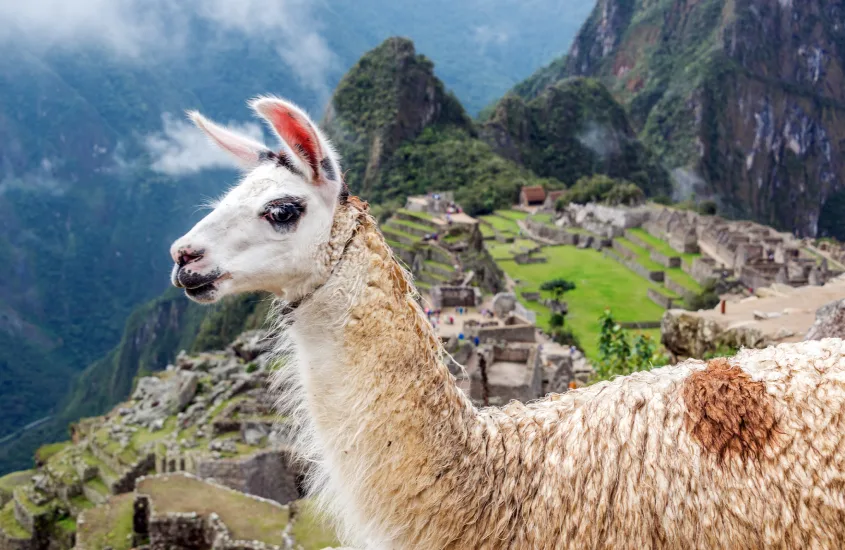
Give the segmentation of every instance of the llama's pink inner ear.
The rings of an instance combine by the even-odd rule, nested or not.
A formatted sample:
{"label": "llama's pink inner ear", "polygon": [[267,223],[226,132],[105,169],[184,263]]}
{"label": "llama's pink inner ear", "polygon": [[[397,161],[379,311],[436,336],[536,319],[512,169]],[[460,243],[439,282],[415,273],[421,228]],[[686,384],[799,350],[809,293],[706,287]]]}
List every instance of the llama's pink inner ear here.
{"label": "llama's pink inner ear", "polygon": [[255,106],[257,111],[268,120],[278,134],[290,147],[292,151],[311,167],[315,179],[319,179],[320,169],[320,164],[323,154],[317,135],[309,120],[291,107],[283,103],[275,101],[258,101]]}

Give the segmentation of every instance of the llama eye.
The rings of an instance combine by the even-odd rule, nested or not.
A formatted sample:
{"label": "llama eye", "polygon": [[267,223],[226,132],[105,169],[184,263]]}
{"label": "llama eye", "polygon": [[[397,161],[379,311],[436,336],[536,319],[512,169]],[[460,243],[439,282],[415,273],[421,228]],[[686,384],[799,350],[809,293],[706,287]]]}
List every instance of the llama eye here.
{"label": "llama eye", "polygon": [[300,217],[302,210],[301,205],[290,203],[278,204],[268,206],[262,217],[272,224],[277,230],[281,230],[294,223]]}

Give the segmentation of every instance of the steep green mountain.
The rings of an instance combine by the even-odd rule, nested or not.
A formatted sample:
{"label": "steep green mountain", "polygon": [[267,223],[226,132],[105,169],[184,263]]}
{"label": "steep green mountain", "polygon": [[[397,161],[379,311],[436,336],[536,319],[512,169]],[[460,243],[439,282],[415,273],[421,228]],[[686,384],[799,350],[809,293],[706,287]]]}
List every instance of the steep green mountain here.
{"label": "steep green mountain", "polygon": [[623,108],[599,81],[588,78],[570,78],[561,80],[545,88],[534,97],[527,100],[515,94],[510,94],[498,102],[481,127],[481,135],[500,155],[525,166],[540,176],[555,178],[569,185],[574,184],[579,178],[596,173],[602,173],[614,177],[623,177],[633,182],[650,195],[671,194],[669,175],[637,138]]}
{"label": "steep green mountain", "polygon": [[845,226],[841,225],[843,197],[843,157],[845,101],[842,90],[845,55],[845,16],[840,2],[829,0],[794,1],[738,0],[599,0],[566,56],[553,62],[514,89],[525,98],[535,97],[549,85],[569,76],[592,76],[601,79],[626,107],[641,137],[669,167],[676,168],[676,185],[681,193],[716,198],[723,213],[737,217],[748,217],[805,235],[830,234],[845,238]]}
{"label": "steep green mountain", "polygon": [[323,125],[342,156],[346,180],[352,191],[375,203],[386,203],[403,200],[406,196],[433,190],[456,190],[456,198],[471,212],[482,212],[513,203],[522,185],[544,184],[561,185],[553,182],[544,182],[529,171],[499,156],[486,144],[478,138],[475,126],[455,96],[446,92],[441,81],[434,76],[432,61],[416,53],[413,42],[400,38],[391,38],[363,56],[341,80],[331,100]]}

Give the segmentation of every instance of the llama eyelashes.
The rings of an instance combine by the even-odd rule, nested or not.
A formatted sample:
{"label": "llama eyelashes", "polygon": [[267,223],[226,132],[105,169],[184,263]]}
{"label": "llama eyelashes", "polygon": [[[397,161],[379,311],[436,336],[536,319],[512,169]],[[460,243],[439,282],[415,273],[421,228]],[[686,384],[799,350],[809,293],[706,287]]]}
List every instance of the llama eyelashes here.
{"label": "llama eyelashes", "polygon": [[294,228],[305,211],[305,204],[297,200],[284,200],[282,201],[274,201],[268,204],[260,216],[265,219],[279,232],[286,232]]}

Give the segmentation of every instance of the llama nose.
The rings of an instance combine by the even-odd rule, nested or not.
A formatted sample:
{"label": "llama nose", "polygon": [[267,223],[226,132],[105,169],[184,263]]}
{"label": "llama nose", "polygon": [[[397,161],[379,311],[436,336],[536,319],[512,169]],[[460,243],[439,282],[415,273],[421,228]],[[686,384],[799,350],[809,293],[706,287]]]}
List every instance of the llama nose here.
{"label": "llama nose", "polygon": [[181,248],[177,251],[175,260],[180,268],[199,260],[203,257],[204,250],[195,250],[185,247],[187,248]]}

